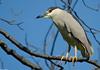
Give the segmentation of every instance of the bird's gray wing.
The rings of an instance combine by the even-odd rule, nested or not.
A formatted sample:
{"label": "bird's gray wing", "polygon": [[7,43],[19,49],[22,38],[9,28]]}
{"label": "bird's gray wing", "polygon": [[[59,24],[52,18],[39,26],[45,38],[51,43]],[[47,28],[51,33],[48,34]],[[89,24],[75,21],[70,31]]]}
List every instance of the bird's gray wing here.
{"label": "bird's gray wing", "polygon": [[81,23],[77,22],[78,21],[74,19],[71,15],[71,14],[67,17],[69,17],[68,21],[68,25],[69,24],[72,35],[80,41],[81,41],[81,42],[84,46],[88,52],[90,56],[91,54],[92,56],[92,51],[93,53],[91,45],[88,40],[87,36],[83,28],[80,24]]}

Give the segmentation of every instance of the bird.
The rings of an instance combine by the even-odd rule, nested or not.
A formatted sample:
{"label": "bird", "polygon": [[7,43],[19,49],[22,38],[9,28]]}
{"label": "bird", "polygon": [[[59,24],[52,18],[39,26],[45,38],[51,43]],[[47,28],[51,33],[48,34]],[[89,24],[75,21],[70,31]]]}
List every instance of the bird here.
{"label": "bird", "polygon": [[[79,50],[84,58],[88,59],[89,61],[90,57],[91,56],[93,55],[93,51],[92,44],[91,44],[87,35],[85,31],[83,26],[78,22],[79,21],[74,18],[76,17],[73,17],[73,15],[67,11],[62,9],[58,7],[52,7],[48,8],[48,10],[43,14],[36,17],[38,18],[47,18],[51,19],[54,23],[56,27],[57,27],[63,38],[69,45],[68,50],[67,48],[66,59],[68,59],[71,47],[73,47],[75,52],[74,51],[74,55],[72,59],[73,63],[75,61],[77,61],[77,51]],[[63,58],[64,57],[60,58],[63,59]]]}

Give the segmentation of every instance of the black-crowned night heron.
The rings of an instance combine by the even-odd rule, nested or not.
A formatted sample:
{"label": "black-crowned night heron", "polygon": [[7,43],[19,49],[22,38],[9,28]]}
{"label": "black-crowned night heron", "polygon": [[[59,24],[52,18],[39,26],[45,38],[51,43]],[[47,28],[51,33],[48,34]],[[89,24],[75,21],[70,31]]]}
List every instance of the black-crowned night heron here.
{"label": "black-crowned night heron", "polygon": [[[88,59],[89,59],[93,52],[93,49],[92,49],[90,41],[89,41],[85,32],[83,28],[77,20],[68,12],[57,7],[52,7],[50,8],[46,11],[44,15],[39,16],[36,18],[43,18],[41,17],[45,18],[49,18],[52,19],[54,23],[60,32],[64,40],[68,42],[68,44],[74,48],[75,48],[75,55],[72,60],[76,60],[77,58],[77,49],[81,51],[82,56]],[[66,55],[66,59],[67,59],[70,51],[70,47],[69,47]]]}

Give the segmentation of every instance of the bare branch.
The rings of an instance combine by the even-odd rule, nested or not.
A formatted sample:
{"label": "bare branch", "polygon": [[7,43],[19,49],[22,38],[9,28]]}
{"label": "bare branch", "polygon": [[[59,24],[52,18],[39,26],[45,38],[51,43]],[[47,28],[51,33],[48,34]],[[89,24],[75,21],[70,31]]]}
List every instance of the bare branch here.
{"label": "bare branch", "polygon": [[67,5],[65,1],[63,0],[59,0],[64,4],[63,7],[65,9]]}
{"label": "bare branch", "polygon": [[39,70],[43,70],[35,64],[32,63],[28,60],[16,53],[15,50],[13,50],[9,48],[8,47],[4,42],[0,40],[0,45],[3,50],[9,55],[11,55],[23,64],[29,67],[33,70],[34,69]]}
{"label": "bare branch", "polygon": [[44,61],[46,65],[48,68],[49,70],[50,68],[50,66],[47,60],[45,58],[45,61]]}
{"label": "bare branch", "polygon": [[[46,53],[47,41],[48,36],[53,26],[53,23],[52,23],[49,28],[45,36],[44,40],[43,51],[45,55]],[[48,60],[44,60],[45,63],[48,68],[50,69],[50,67],[47,61]]]}
{"label": "bare branch", "polygon": [[[9,21],[5,19],[0,17],[0,21],[1,20],[11,25],[12,25],[12,21]],[[14,23],[14,20],[13,21]]]}
{"label": "bare branch", "polygon": [[61,70],[65,69],[60,65],[50,60],[49,60],[52,64],[60,68],[60,70]]}
{"label": "bare branch", "polygon": [[[84,0],[82,0],[82,2],[85,7],[95,11],[99,11],[99,9],[96,9],[91,7],[86,4]],[[78,0],[76,0],[72,8],[73,9],[74,9],[78,2]]]}
{"label": "bare branch", "polygon": [[72,8],[73,10],[75,8],[78,2],[78,0],[76,0]]}
{"label": "bare branch", "polygon": [[56,41],[56,40],[58,36],[59,31],[57,30],[56,34],[54,38],[51,51],[50,55],[53,55],[55,45]]}
{"label": "bare branch", "polygon": [[84,0],[82,0],[83,3],[85,7],[89,8],[90,9],[95,11],[99,11],[99,9],[96,9],[91,7],[86,4]]}
{"label": "bare branch", "polygon": [[[61,60],[62,56],[50,56],[46,55],[33,52],[26,47],[24,46],[16,40],[6,32],[4,30],[0,29],[0,33],[10,41],[15,45],[16,45],[16,47],[27,53],[32,56],[38,57],[49,60]],[[100,68],[100,64],[98,64],[93,60],[89,60],[81,58],[78,58],[77,62],[86,62],[95,66],[99,68]],[[63,58],[62,61],[72,62],[72,60],[68,59],[67,60],[65,56],[64,60]]]}
{"label": "bare branch", "polygon": [[46,50],[47,42],[47,38],[53,26],[53,23],[52,23],[49,28],[46,34],[44,39],[44,43],[43,50],[44,54],[46,54]]}
{"label": "bare branch", "polygon": [[67,8],[70,12],[71,3],[72,5],[72,0],[59,0],[64,4],[63,8],[66,9],[66,6]]}
{"label": "bare branch", "polygon": [[[94,35],[100,33],[100,31],[98,30],[94,30],[91,28]],[[91,33],[89,30],[84,29],[86,32]]]}
{"label": "bare branch", "polygon": [[73,0],[67,0],[69,5],[71,5]]}
{"label": "bare branch", "polygon": [[24,30],[20,25],[24,23],[25,22],[21,22],[16,24],[15,23],[16,20],[12,20],[10,21],[0,17],[0,20],[5,22],[10,25],[16,25],[19,29]]}
{"label": "bare branch", "polygon": [[39,48],[37,48],[37,47],[33,45],[28,42],[28,36],[26,32],[25,34],[25,43],[27,47],[31,47],[33,50],[35,52],[39,50]]}

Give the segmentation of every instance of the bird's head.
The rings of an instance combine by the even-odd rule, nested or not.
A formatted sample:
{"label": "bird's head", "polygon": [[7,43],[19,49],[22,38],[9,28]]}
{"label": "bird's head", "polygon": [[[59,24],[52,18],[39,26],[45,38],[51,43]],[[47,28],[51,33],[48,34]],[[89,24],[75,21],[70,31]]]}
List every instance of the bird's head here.
{"label": "bird's head", "polygon": [[37,16],[36,18],[52,18],[57,15],[58,15],[61,10],[60,8],[56,7],[51,7],[42,15]]}

